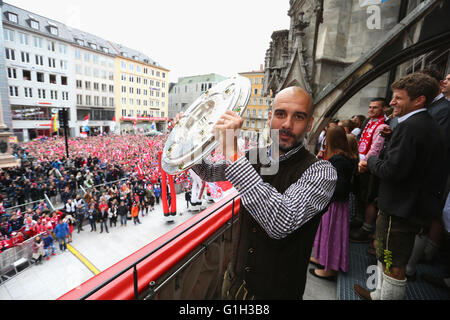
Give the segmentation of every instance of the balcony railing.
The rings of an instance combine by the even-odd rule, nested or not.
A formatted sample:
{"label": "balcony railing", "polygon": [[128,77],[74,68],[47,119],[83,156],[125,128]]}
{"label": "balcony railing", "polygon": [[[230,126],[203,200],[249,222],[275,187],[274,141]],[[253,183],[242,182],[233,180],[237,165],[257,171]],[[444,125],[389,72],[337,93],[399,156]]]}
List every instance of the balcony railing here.
{"label": "balcony railing", "polygon": [[240,204],[240,197],[236,193],[231,195],[197,215],[155,241],[87,281],[80,286],[59,298],[59,300],[121,300],[144,299],[213,299],[218,297],[222,276],[230,258],[236,237],[237,215]]}

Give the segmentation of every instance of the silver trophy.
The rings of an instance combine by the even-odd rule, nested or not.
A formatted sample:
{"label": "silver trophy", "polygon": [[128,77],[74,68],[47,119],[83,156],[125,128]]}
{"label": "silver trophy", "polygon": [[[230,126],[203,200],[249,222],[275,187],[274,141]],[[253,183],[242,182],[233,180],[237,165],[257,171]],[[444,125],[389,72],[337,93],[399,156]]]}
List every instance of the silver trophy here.
{"label": "silver trophy", "polygon": [[165,172],[171,175],[175,175],[187,170],[206,157],[219,146],[212,131],[214,126],[226,111],[230,110],[242,116],[250,99],[251,93],[251,83],[249,79],[238,75],[219,83],[200,96],[186,111],[182,117],[173,129],[166,142],[162,157],[162,167]]}

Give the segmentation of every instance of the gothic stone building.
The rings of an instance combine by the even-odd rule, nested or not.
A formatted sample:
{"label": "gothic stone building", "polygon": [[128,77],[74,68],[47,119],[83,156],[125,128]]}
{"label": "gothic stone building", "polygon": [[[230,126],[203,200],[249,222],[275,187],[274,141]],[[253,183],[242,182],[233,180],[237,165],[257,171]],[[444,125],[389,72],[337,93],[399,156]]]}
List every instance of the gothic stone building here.
{"label": "gothic stone building", "polygon": [[[401,19],[415,8],[421,2],[417,0],[406,1],[402,0],[391,0],[384,2],[373,0],[290,0],[290,7],[288,14],[290,21],[290,29],[275,31],[272,35],[272,40],[266,54],[265,65],[264,94],[276,93],[283,89],[294,85],[302,87],[306,90],[315,98],[325,89],[336,81],[346,68],[350,66],[378,44],[385,34],[391,30]],[[346,104],[335,116],[340,119],[345,119],[357,114],[366,115],[370,99],[376,97],[385,97],[390,99],[388,88],[391,80],[387,72],[367,86],[350,99]],[[448,51],[435,54],[433,62],[439,64],[443,72],[449,68]],[[397,78],[405,74],[410,67],[411,63],[399,68],[401,72],[396,74]],[[429,63],[430,55],[422,58],[420,64]]]}

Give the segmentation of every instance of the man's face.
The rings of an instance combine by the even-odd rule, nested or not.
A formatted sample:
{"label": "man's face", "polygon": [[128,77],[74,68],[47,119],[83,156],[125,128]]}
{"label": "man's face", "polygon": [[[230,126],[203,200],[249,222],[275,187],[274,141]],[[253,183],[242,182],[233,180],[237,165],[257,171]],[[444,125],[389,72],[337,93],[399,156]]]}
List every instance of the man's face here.
{"label": "man's face", "polygon": [[274,101],[273,110],[269,115],[269,122],[271,130],[279,130],[279,148],[281,154],[286,153],[300,145],[304,140],[306,133],[310,131],[313,122],[312,111],[312,105],[311,98],[304,92],[287,89],[281,92]]}
{"label": "man's face", "polygon": [[419,109],[424,106],[426,98],[422,96],[412,100],[408,95],[407,90],[394,90],[393,94],[393,98],[390,104],[394,109],[394,116],[401,117],[411,112]]}
{"label": "man's face", "polygon": [[374,101],[376,102],[371,102],[369,106],[368,115],[369,118],[374,119],[379,118],[384,112],[383,103],[380,101]]}
{"label": "man's face", "polygon": [[450,97],[450,75],[449,73],[443,81],[442,80],[441,89],[442,92],[446,97]]}

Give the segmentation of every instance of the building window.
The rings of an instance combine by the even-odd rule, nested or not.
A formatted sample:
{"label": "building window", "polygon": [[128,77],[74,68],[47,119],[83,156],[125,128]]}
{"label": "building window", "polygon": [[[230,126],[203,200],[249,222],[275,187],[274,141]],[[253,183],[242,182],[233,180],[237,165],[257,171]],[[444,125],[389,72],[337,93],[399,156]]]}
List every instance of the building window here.
{"label": "building window", "polygon": [[35,55],[35,59],[36,65],[44,66],[42,65],[44,65],[43,60],[43,56],[37,55]]}
{"label": "building window", "polygon": [[30,63],[30,54],[26,52],[21,52],[21,58],[22,62],[26,63]]}
{"label": "building window", "polygon": [[32,88],[26,88],[25,86],[24,91],[24,95],[26,98],[30,98],[34,97],[32,95]]}
{"label": "building window", "polygon": [[49,82],[52,84],[57,84],[56,75],[50,74],[49,77]]}
{"label": "building window", "polygon": [[5,41],[10,41],[14,42],[15,40],[14,35],[14,31],[9,29],[6,29],[5,27],[4,32],[4,37]]}
{"label": "building window", "polygon": [[68,78],[65,76],[61,76],[61,85],[67,86],[68,84]]}
{"label": "building window", "polygon": [[97,50],[97,45],[93,43],[89,43],[89,45],[92,49]]}
{"label": "building window", "polygon": [[17,14],[16,14],[9,12],[8,13],[8,19],[9,21],[14,23],[18,23],[18,18]]}
{"label": "building window", "polygon": [[38,98],[41,99],[46,99],[46,90],[44,89],[38,89]]}
{"label": "building window", "polygon": [[34,30],[39,30],[39,22],[35,20],[30,20],[30,24],[31,28],[36,29]]}
{"label": "building window", "polygon": [[89,106],[91,105],[91,96],[86,96],[86,105]]}
{"label": "building window", "polygon": [[80,39],[75,39],[76,43],[81,46],[84,46],[84,41]]}
{"label": "building window", "polygon": [[62,92],[62,100],[67,101],[69,100],[69,93],[67,92]]}
{"label": "building window", "polygon": [[57,36],[58,36],[58,28],[53,26],[50,26],[49,29],[51,34]]}
{"label": "building window", "polygon": [[125,70],[127,69],[127,65],[126,62],[121,62],[121,67],[124,71]]}
{"label": "building window", "polygon": [[13,97],[18,97],[19,95],[18,87],[16,86],[10,86],[9,88],[10,92],[10,96]]}
{"label": "building window", "polygon": [[78,89],[82,89],[82,81],[80,80],[76,80],[76,88]]}
{"label": "building window", "polygon": [[15,50],[7,48],[5,48],[6,58],[6,59],[11,60],[15,60]]}
{"label": "building window", "polygon": [[55,52],[55,42],[51,41],[48,41],[47,43],[47,47],[49,51]]}
{"label": "building window", "polygon": [[24,45],[29,45],[29,35],[21,32],[19,32],[19,39],[21,44]]}
{"label": "building window", "polygon": [[81,60],[81,51],[77,49],[75,51],[75,59],[77,60]]}
{"label": "building window", "polygon": [[105,53],[109,54],[109,49],[104,47],[102,47],[102,51]]}
{"label": "building window", "polygon": [[63,44],[60,44],[59,47],[59,52],[62,54],[67,54],[67,46]]}
{"label": "building window", "polygon": [[56,59],[52,58],[48,58],[48,66],[51,68],[56,68]]}
{"label": "building window", "polygon": [[93,85],[94,92],[95,91],[99,91],[99,83],[94,82]]}
{"label": "building window", "polygon": [[85,89],[87,90],[91,90],[91,82],[90,81],[86,81],[85,84]]}
{"label": "building window", "polygon": [[22,70],[23,76],[23,80],[27,81],[31,81],[32,80],[31,77],[31,71],[27,70]]}
{"label": "building window", "polygon": [[109,105],[110,107],[114,107],[114,98],[109,98]]}
{"label": "building window", "polygon": [[17,69],[11,68],[6,69],[8,70],[8,78],[13,79],[17,79],[17,75],[16,70]]}
{"label": "building window", "polygon": [[83,103],[83,96],[80,94],[78,94],[77,97],[77,103],[78,105],[82,105]]}
{"label": "building window", "polygon": [[68,70],[68,62],[66,61],[61,60],[60,63],[61,70]]}
{"label": "building window", "polygon": [[33,36],[33,39],[34,47],[38,48],[42,48],[43,46],[43,39],[39,37]]}

